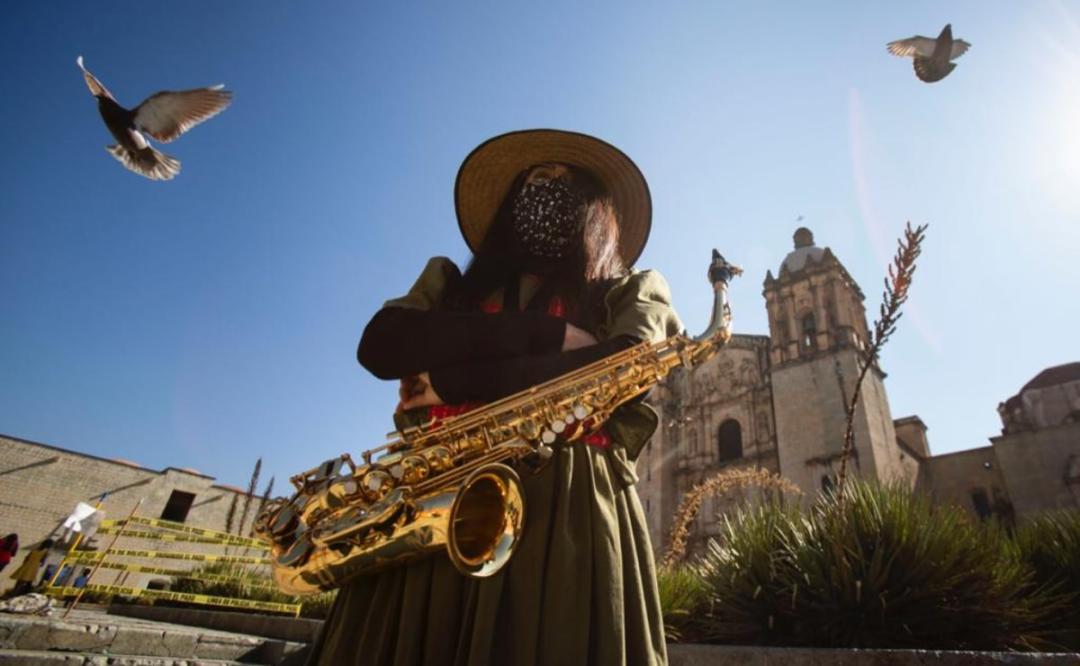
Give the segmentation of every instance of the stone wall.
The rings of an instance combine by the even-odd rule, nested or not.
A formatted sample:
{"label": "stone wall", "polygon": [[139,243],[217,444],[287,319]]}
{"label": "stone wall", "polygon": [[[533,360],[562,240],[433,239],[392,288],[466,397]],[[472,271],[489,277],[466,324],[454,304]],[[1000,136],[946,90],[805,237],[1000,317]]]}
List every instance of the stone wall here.
{"label": "stone wall", "polygon": [[1033,431],[1010,434],[990,438],[1010,498],[1019,520],[1041,511],[1056,509],[1080,509],[1080,446],[1080,423],[1068,423]]}
{"label": "stone wall", "polygon": [[[916,489],[930,494],[935,504],[959,506],[975,517],[990,517],[985,511],[995,512],[995,497],[998,501],[996,513],[1001,514],[1007,510],[1000,502],[1008,496],[1003,495],[1006,485],[993,447],[983,447],[934,456],[926,460]],[[980,493],[985,500],[984,516],[979,516],[980,511],[974,496]]]}
{"label": "stone wall", "polygon": [[[193,470],[170,468],[160,471],[151,470],[129,461],[113,460],[11,437],[0,435],[0,534],[15,532],[19,535],[20,551],[11,565],[0,572],[0,590],[11,586],[10,575],[21,562],[24,555],[44,538],[57,536],[64,520],[80,501],[93,505],[106,494],[102,508],[108,518],[117,519],[126,517],[141,499],[137,516],[160,518],[173,491],[187,492],[196,496],[184,522],[191,525],[218,530],[225,530],[227,512],[234,496],[242,506],[243,491],[215,484],[213,478]],[[220,552],[216,547],[191,544],[163,543],[154,547],[158,550],[173,550],[181,548],[189,552]],[[146,541],[122,538],[116,543],[116,548],[146,548]],[[145,576],[129,577],[125,584],[145,585]],[[95,577],[95,582],[110,583],[115,576],[101,571],[101,578]],[[103,547],[113,538],[103,534],[96,537],[97,543]],[[256,498],[244,526],[251,526]],[[237,509],[236,527],[241,509]],[[58,549],[53,560],[61,555]]]}

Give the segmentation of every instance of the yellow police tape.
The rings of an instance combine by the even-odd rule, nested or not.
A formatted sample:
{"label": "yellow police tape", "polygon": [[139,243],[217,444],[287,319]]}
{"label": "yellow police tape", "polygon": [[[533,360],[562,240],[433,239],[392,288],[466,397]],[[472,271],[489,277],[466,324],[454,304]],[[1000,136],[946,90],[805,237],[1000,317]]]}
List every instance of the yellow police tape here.
{"label": "yellow police tape", "polygon": [[171,542],[183,542],[218,545],[231,545],[248,549],[264,551],[269,550],[265,543],[251,544],[250,540],[237,537],[228,540],[215,537],[200,536],[189,534],[171,534],[136,530],[116,525],[106,525],[98,529],[98,533],[119,533],[122,537]]}
{"label": "yellow police tape", "polygon": [[[117,557],[127,557],[149,559],[170,559],[188,561],[197,561],[239,564],[269,564],[270,560],[264,557],[244,556],[233,556],[193,553],[152,551],[131,549],[112,549],[107,552],[108,558]],[[77,551],[71,555],[68,561],[77,562],[94,562],[102,558],[106,553],[93,551]]]}
{"label": "yellow police tape", "polygon": [[[100,568],[135,573],[140,573],[174,577],[213,582],[233,582],[243,586],[270,589],[277,589],[276,585],[268,578],[264,580],[249,578],[243,578],[222,574],[217,574],[149,566],[136,564],[106,561],[100,563]],[[65,559],[64,563],[77,561],[73,558]]]}
{"label": "yellow police tape", "polygon": [[112,520],[103,520],[100,528],[110,529],[132,525],[139,525],[155,527],[176,532],[208,538],[218,539],[220,543],[224,543],[252,548],[267,549],[267,544],[260,540],[252,538],[242,537],[225,532],[195,527],[172,521],[132,516],[128,519]]}
{"label": "yellow police tape", "polygon": [[85,588],[65,587],[47,588],[47,594],[60,597],[78,596],[83,590],[105,594],[166,600],[197,604],[285,613],[298,616],[302,605],[250,600],[158,590],[125,587],[112,585],[88,584]]}

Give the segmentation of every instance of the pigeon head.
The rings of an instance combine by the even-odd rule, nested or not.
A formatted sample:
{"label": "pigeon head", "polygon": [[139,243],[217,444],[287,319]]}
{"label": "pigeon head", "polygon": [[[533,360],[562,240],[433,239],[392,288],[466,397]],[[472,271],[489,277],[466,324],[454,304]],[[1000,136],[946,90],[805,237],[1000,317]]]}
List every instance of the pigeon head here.
{"label": "pigeon head", "polygon": [[113,99],[112,95],[99,80],[86,69],[83,63],[83,58],[80,54],[76,59],[77,64],[82,71],[85,81],[92,95],[100,99],[105,98]]}

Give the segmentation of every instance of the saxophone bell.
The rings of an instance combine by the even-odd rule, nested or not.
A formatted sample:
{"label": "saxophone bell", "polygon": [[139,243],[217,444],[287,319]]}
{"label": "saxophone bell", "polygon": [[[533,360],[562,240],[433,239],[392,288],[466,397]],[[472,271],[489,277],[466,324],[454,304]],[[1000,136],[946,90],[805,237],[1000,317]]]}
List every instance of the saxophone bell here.
{"label": "saxophone bell", "polygon": [[451,561],[462,574],[477,578],[488,577],[500,570],[510,558],[519,543],[525,520],[525,506],[524,493],[519,476],[512,468],[502,464],[493,464],[477,470],[466,480],[452,506],[448,522],[447,549]]}

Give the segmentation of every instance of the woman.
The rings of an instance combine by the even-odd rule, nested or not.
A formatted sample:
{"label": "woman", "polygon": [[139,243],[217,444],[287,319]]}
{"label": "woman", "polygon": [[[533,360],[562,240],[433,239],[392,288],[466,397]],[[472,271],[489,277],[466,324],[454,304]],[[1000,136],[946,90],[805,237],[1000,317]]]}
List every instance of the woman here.
{"label": "woman", "polygon": [[[408,295],[387,302],[366,327],[357,352],[362,365],[381,379],[400,379],[400,401],[395,419],[399,428],[459,413],[555,377],[644,340],[658,340],[681,331],[665,282],[657,273],[628,271],[642,250],[649,231],[651,208],[647,185],[639,170],[621,151],[591,136],[551,130],[533,130],[498,136],[475,149],[460,167],[456,187],[457,221],[475,256],[463,275],[447,258],[431,259]],[[341,589],[309,664],[602,664],[664,664],[666,653],[650,543],[641,506],[634,489],[633,460],[655,428],[656,414],[639,401],[621,407],[601,430],[581,440],[557,445],[552,460],[537,473],[521,470],[528,515],[522,540],[507,567],[488,579],[462,577],[443,554],[354,581]]]}

